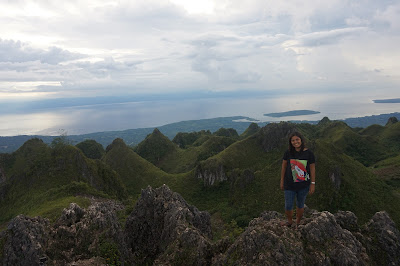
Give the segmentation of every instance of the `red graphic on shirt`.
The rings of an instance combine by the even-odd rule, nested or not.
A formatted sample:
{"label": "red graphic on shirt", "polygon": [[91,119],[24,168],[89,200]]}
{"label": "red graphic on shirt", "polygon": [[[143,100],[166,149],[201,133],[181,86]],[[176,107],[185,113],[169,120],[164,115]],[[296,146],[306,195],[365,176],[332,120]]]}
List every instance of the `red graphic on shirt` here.
{"label": "red graphic on shirt", "polygon": [[307,172],[306,168],[307,164],[307,160],[301,160],[291,159],[290,161],[292,174],[294,183],[295,182],[303,182],[309,180],[309,175]]}

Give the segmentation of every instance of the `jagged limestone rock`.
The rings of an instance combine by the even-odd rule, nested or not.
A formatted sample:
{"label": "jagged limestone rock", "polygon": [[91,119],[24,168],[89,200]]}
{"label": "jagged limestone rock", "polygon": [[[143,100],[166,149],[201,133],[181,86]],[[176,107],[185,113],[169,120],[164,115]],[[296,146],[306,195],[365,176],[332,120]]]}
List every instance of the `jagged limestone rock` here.
{"label": "jagged limestone rock", "polygon": [[211,159],[202,163],[197,166],[195,176],[198,178],[203,180],[205,186],[212,186],[220,182],[222,182],[228,180],[228,178],[225,172],[224,166],[221,164],[215,159]]}
{"label": "jagged limestone rock", "polygon": [[127,220],[125,228],[126,242],[133,255],[134,262],[139,265],[152,263],[165,265],[166,264],[179,264],[184,263],[188,265],[204,265],[209,264],[211,257],[211,228],[210,215],[206,212],[201,212],[193,206],[187,204],[183,198],[178,194],[173,192],[165,185],[157,189],[148,188],[142,191],[141,197],[137,203],[135,208]]}
{"label": "jagged limestone rock", "polygon": [[178,194],[173,192],[165,185],[156,189],[149,187],[144,190],[133,211],[127,220],[124,230],[116,217],[116,212],[123,207],[120,203],[110,200],[93,200],[90,206],[84,209],[73,203],[64,210],[60,218],[52,226],[48,220],[39,217],[31,218],[21,215],[13,219],[6,230],[0,233],[0,243],[4,248],[0,251],[1,265],[54,265],[101,265],[105,264],[146,265],[369,265],[400,265],[400,232],[386,212],[377,212],[365,226],[358,226],[356,217],[353,212],[343,211],[332,214],[326,211],[320,212],[306,208],[302,222],[297,229],[279,225],[284,218],[281,213],[268,211],[251,221],[245,231],[232,242],[226,238],[216,242],[212,242],[210,215],[190,205]]}
{"label": "jagged limestone rock", "polygon": [[49,221],[40,217],[29,218],[24,215],[18,215],[9,223],[5,237],[5,239],[3,254],[4,259],[3,260],[2,265],[6,266],[22,265],[31,266],[40,265],[40,258],[45,257],[46,247],[49,236]]}
{"label": "jagged limestone rock", "polygon": [[302,241],[299,237],[299,233],[287,227],[280,226],[280,222],[284,216],[275,212],[266,212],[261,217],[253,219],[243,234],[238,237],[234,243],[230,246],[225,254],[221,254],[215,257],[213,261],[213,265],[304,265],[304,250]]}
{"label": "jagged limestone rock", "polygon": [[105,201],[95,201],[86,209],[82,209],[76,203],[71,203],[69,208],[66,208],[51,230],[48,249],[48,254],[52,259],[54,264],[65,264],[80,260],[87,260],[98,255],[99,250],[103,244],[118,246],[121,259],[127,257],[128,253],[123,242],[122,228],[116,216],[116,211],[124,208],[121,204],[114,201],[109,200]]}
{"label": "jagged limestone rock", "polygon": [[355,215],[355,214],[349,211],[339,211],[334,215],[337,223],[344,229],[346,229],[352,232],[359,232],[360,229],[358,225],[358,219]]}
{"label": "jagged limestone rock", "polygon": [[366,225],[363,233],[366,246],[369,252],[380,265],[400,265],[400,233],[386,211],[382,211],[376,213]]}
{"label": "jagged limestone rock", "polygon": [[341,177],[342,175],[340,167],[336,166],[329,172],[329,177],[336,190],[338,190],[340,189],[341,181]]}
{"label": "jagged limestone rock", "polygon": [[306,260],[313,264],[322,265],[320,264],[332,265],[365,265],[369,264],[369,258],[366,252],[366,250],[354,235],[346,229],[343,229],[337,222],[334,215],[326,211],[313,214],[312,218],[306,219],[304,221],[304,225],[298,226],[303,240],[306,243],[305,248]]}

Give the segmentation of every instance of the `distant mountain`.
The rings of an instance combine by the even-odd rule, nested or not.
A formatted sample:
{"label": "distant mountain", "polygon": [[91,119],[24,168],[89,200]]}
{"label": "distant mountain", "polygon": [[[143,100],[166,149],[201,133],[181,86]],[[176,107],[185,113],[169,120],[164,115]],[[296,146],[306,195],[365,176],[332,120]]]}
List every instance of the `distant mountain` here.
{"label": "distant mountain", "polygon": [[[208,130],[214,132],[222,128],[232,128],[236,130],[238,134],[242,134],[247,129],[251,123],[256,123],[261,127],[269,122],[259,123],[252,118],[241,116],[235,116],[233,117],[224,117],[208,119],[184,121],[157,127],[165,136],[172,140],[178,133],[193,132],[204,130]],[[111,131],[101,132],[79,135],[70,135],[67,139],[76,144],[89,139],[94,140],[105,147],[110,144],[114,139],[119,138],[123,139],[129,146],[135,146],[146,138],[147,135],[152,133],[155,127],[147,128],[132,129],[120,131]],[[364,128],[374,124],[381,125],[385,125],[390,117],[395,117],[400,120],[400,113],[385,114],[345,119],[340,121],[344,122],[349,126],[353,128]],[[0,137],[0,152],[9,153],[17,150],[23,143],[32,138],[40,138],[46,143],[50,144],[55,137],[53,136],[43,136],[33,135],[35,136],[21,135],[23,136]],[[293,123],[301,123],[316,124],[320,121],[306,121],[292,120]]]}
{"label": "distant mountain", "polygon": [[[250,124],[255,120],[251,118],[242,116],[236,116],[232,117],[224,117],[208,119],[184,121],[157,127],[161,132],[171,140],[180,132],[192,132],[204,130],[209,130],[214,132],[222,128],[234,128],[239,134],[246,130]],[[152,133],[155,127],[150,128],[146,128],[132,129],[120,131],[109,131],[78,135],[69,135],[68,139],[74,143],[78,143],[88,139],[92,139],[106,147],[111,144],[114,139],[119,138],[123,139],[125,143],[131,146],[135,146],[146,138],[147,135]],[[41,139],[46,143],[50,144],[55,137],[53,136],[41,136],[37,135],[31,136],[24,135],[22,136],[0,137],[0,152],[12,152],[18,149],[25,141],[36,137]],[[264,125],[267,123],[260,123],[260,125]]]}

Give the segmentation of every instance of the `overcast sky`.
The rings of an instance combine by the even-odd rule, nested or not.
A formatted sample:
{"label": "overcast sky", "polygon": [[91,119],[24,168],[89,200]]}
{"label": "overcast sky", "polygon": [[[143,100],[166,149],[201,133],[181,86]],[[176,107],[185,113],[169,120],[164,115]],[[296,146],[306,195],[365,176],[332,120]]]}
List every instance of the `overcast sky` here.
{"label": "overcast sky", "polygon": [[274,1],[264,0],[232,1],[192,0],[94,1],[77,0],[61,1],[39,0],[35,1],[7,0],[0,3],[0,101],[48,99],[70,97],[118,96],[142,94],[165,94],[199,92],[225,92],[251,91],[290,95],[303,90],[316,93],[347,92],[368,95],[373,99],[382,98],[399,98],[400,68],[400,1],[368,0],[352,1],[346,0],[296,0]]}

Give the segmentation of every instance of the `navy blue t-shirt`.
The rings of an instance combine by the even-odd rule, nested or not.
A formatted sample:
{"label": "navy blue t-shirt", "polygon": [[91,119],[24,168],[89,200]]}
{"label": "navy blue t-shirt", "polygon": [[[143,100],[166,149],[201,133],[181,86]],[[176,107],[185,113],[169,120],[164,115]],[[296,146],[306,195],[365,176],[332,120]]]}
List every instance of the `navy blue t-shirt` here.
{"label": "navy blue t-shirt", "polygon": [[287,167],[285,172],[284,183],[284,190],[291,190],[296,191],[304,188],[310,185],[311,180],[310,173],[310,164],[315,163],[315,157],[312,151],[308,149],[298,152],[297,151],[293,154],[291,154],[288,149],[283,156],[283,160],[287,160]]}

